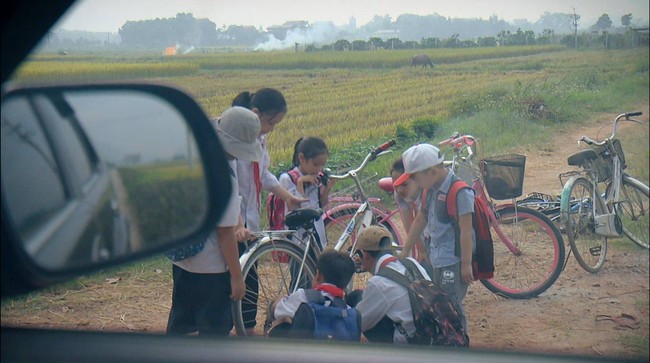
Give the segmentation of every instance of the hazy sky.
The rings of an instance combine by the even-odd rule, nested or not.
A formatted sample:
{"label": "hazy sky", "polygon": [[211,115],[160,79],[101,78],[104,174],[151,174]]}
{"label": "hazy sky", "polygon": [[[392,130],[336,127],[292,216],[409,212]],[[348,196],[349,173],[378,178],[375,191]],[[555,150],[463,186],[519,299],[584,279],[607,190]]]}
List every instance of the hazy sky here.
{"label": "hazy sky", "polygon": [[647,24],[650,0],[443,0],[78,0],[79,2],[57,26],[64,29],[73,30],[116,32],[126,21],[176,17],[176,13],[192,13],[195,18],[207,18],[216,23],[219,28],[225,25],[249,25],[267,27],[273,25],[278,25],[291,20],[306,20],[311,22],[332,20],[336,25],[347,24],[351,16],[356,17],[357,26],[364,25],[376,15],[390,15],[394,21],[398,15],[406,13],[424,15],[436,13],[445,17],[460,18],[481,18],[486,19],[493,15],[508,21],[525,18],[532,22],[536,21],[546,11],[551,12],[570,13],[574,7],[581,16],[581,26],[590,26],[604,13],[609,14],[614,26],[620,26],[620,19],[623,14],[633,13],[633,24],[642,20]]}

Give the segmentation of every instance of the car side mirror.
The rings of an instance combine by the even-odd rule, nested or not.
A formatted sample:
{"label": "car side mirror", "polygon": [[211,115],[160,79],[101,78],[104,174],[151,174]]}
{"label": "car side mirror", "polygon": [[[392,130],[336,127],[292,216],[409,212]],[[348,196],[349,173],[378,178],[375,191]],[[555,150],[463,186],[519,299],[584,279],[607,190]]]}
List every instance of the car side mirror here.
{"label": "car side mirror", "polygon": [[[79,274],[162,252],[183,244],[191,244],[206,238],[221,216],[230,197],[231,186],[228,161],[208,118],[198,104],[185,92],[168,86],[148,84],[106,84],[32,87],[13,89],[3,93],[1,115],[2,245],[2,294],[58,282]],[[5,268],[12,270],[11,276],[20,276],[21,281],[5,281]]]}

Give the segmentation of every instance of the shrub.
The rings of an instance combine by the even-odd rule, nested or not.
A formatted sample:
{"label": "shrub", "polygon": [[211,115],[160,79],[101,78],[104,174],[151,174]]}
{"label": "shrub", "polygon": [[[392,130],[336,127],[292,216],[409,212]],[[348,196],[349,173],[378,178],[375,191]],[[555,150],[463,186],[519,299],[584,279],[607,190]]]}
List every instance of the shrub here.
{"label": "shrub", "polygon": [[440,120],[436,120],[428,118],[418,118],[413,121],[412,125],[412,129],[416,136],[420,138],[433,139],[440,128]]}

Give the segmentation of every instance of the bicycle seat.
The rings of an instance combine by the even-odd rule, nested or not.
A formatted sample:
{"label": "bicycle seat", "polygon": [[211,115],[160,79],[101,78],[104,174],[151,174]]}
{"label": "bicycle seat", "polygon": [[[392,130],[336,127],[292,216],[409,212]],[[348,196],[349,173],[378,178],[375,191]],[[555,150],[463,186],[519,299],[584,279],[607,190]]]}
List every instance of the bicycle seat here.
{"label": "bicycle seat", "polygon": [[290,211],[285,217],[285,225],[290,229],[297,229],[301,227],[307,228],[309,223],[313,224],[314,221],[320,218],[323,213],[322,209],[306,208]]}
{"label": "bicycle seat", "polygon": [[383,177],[385,178],[381,178],[378,182],[378,186],[383,190],[389,193],[395,192],[394,191],[393,182],[391,177]]}
{"label": "bicycle seat", "polygon": [[598,158],[597,152],[591,149],[586,149],[575,153],[569,156],[567,160],[568,165],[575,166],[580,166],[584,164],[587,160],[593,160]]}

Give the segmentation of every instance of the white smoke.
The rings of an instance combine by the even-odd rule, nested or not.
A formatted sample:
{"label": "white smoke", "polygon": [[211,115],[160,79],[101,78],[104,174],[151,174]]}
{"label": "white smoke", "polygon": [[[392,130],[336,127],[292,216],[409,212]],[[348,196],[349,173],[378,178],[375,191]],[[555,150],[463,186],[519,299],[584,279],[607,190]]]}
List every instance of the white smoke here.
{"label": "white smoke", "polygon": [[339,32],[338,28],[331,22],[322,22],[320,23],[314,23],[309,29],[292,29],[287,32],[285,39],[281,40],[270,34],[269,35],[269,40],[261,44],[257,45],[254,49],[255,51],[264,50],[276,50],[287,49],[295,47],[295,43],[299,43],[301,45],[319,45],[331,43],[335,41]]}
{"label": "white smoke", "polygon": [[194,46],[189,46],[189,48],[188,48],[181,53],[183,54],[187,54],[194,50]]}

